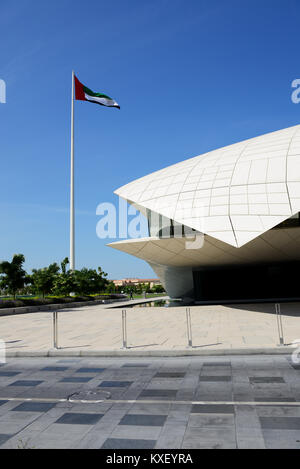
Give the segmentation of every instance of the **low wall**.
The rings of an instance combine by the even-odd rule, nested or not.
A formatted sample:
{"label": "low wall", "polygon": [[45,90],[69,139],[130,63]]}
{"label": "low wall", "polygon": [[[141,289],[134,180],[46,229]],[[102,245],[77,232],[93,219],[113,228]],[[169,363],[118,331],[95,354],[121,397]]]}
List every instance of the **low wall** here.
{"label": "low wall", "polygon": [[33,306],[27,306],[12,308],[0,308],[0,316],[16,315],[21,314],[27,314],[37,312],[43,312],[61,310],[59,309],[73,308],[87,306],[93,306],[102,304],[106,304],[118,302],[124,302],[124,298],[119,299],[101,300],[90,301],[76,302],[67,303],[55,304]]}

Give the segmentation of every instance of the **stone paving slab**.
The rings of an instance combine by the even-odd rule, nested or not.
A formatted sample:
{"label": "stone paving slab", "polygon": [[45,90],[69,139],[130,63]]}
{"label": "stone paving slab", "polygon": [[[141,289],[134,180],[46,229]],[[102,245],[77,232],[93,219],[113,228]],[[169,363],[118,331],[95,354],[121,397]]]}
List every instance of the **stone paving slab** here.
{"label": "stone paving slab", "polygon": [[193,348],[187,348],[186,323],[186,307],[152,307],[127,309],[127,349],[122,349],[122,308],[107,309],[100,305],[61,310],[58,314],[58,350],[53,349],[53,314],[49,312],[0,317],[1,338],[6,344],[8,356],[72,356],[99,356],[104,355],[131,356],[214,355],[226,355],[249,353],[286,353],[292,350],[291,345],[294,340],[300,339],[300,303],[285,303],[281,305],[284,336],[286,347],[278,347],[279,342],[274,304],[256,304],[243,305],[212,305],[194,306],[190,307],[193,336]]}
{"label": "stone paving slab", "polygon": [[[44,358],[26,358],[8,359],[8,363],[0,365],[0,370],[16,373],[19,381],[32,381],[33,375],[39,383],[34,386],[21,387],[9,386],[16,376],[0,376],[0,392],[3,397],[0,401],[0,449],[24,447],[29,448],[94,448],[103,449],[176,448],[180,449],[221,448],[300,448],[300,402],[298,391],[300,384],[300,370],[294,368],[290,356],[277,356],[230,356],[222,363],[218,357],[140,358],[99,358],[93,357],[76,359]],[[68,400],[68,396],[78,391],[85,392],[101,388],[101,383],[109,382],[120,383],[120,376],[124,373],[130,375],[130,385],[110,388],[112,394],[100,401]],[[231,370],[229,381],[213,381],[209,383],[200,381],[204,370],[225,367]],[[86,382],[65,382],[64,378],[79,377],[83,368],[90,380]],[[243,393],[236,396],[234,390],[237,383],[243,385]],[[158,382],[173,383],[172,389],[158,387]],[[259,386],[265,386],[263,400]],[[280,382],[274,381],[274,377],[280,378]],[[65,369],[56,371],[61,366]],[[256,384],[255,377],[260,378]]]}

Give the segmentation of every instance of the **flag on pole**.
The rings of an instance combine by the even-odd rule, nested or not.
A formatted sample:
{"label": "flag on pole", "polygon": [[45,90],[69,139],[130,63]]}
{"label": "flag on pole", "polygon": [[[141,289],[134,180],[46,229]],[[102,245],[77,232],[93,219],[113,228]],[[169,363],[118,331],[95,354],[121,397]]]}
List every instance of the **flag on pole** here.
{"label": "flag on pole", "polygon": [[82,100],[91,102],[108,107],[114,107],[120,109],[120,107],[116,101],[108,96],[102,93],[95,93],[91,90],[82,84],[74,74],[75,86],[75,99],[78,100]]}

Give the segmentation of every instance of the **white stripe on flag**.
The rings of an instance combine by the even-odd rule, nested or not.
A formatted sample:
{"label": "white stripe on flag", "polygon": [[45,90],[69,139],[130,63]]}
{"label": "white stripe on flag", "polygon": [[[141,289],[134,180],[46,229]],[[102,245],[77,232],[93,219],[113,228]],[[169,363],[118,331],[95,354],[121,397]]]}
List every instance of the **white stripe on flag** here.
{"label": "white stripe on flag", "polygon": [[105,106],[111,106],[109,107],[118,106],[118,105],[114,100],[101,97],[97,97],[91,96],[85,93],[85,96],[86,100],[94,102],[96,102]]}

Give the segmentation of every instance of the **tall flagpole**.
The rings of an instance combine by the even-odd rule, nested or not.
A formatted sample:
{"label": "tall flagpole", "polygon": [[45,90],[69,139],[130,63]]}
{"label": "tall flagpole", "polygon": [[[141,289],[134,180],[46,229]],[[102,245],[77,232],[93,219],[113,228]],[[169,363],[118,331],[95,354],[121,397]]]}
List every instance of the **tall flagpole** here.
{"label": "tall flagpole", "polygon": [[70,269],[73,270],[75,269],[75,234],[74,211],[74,71],[72,71],[72,88],[71,111],[71,163],[70,186],[70,257],[69,262],[70,260]]}

